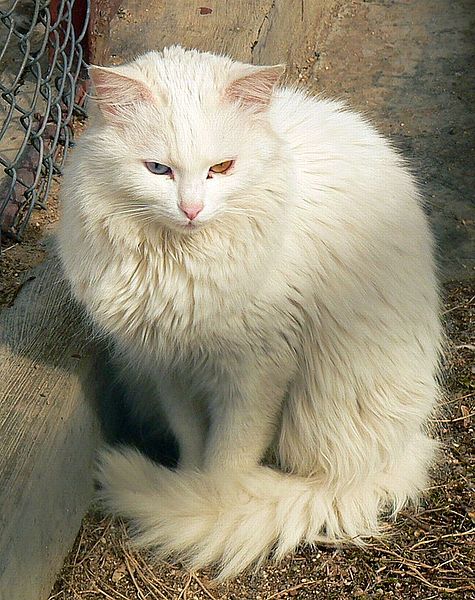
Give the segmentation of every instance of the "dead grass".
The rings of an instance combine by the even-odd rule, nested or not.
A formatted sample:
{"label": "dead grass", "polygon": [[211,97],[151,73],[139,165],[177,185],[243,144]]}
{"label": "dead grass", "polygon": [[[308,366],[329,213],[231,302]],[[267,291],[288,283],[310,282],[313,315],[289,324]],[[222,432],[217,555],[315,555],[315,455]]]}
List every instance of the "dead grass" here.
{"label": "dead grass", "polygon": [[31,277],[30,270],[44,261],[47,254],[47,238],[54,230],[55,225],[59,217],[58,199],[59,183],[59,178],[55,177],[52,182],[50,194],[48,198],[48,205],[47,210],[35,209],[24,233],[24,239],[21,243],[13,241],[2,235],[2,245],[0,253],[0,308],[12,306],[24,283]]}
{"label": "dead grass", "polygon": [[217,585],[212,582],[212,573],[208,571],[189,573],[178,565],[163,563],[156,564],[145,554],[136,551],[129,546],[125,523],[102,515],[96,510],[91,510],[84,520],[81,531],[48,600],[236,600],[317,599],[374,598],[411,600],[416,599],[475,598],[474,558],[475,524],[473,450],[475,380],[474,352],[475,344],[475,282],[446,286],[445,319],[450,342],[445,371],[447,395],[434,422],[442,441],[441,459],[426,498],[419,511],[408,510],[400,514],[386,538],[374,541],[364,549],[319,547],[302,549],[277,565],[269,564],[255,574],[247,574],[226,585]]}

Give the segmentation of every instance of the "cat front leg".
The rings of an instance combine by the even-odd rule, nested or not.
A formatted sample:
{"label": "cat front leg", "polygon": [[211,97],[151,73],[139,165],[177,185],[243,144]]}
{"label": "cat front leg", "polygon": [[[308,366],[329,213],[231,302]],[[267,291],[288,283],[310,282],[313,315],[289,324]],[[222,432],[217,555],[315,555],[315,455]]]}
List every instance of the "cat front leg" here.
{"label": "cat front leg", "polygon": [[195,392],[192,388],[178,378],[161,374],[159,385],[159,393],[160,401],[163,406],[170,427],[178,442],[179,450],[179,467],[185,469],[198,469],[202,467],[205,448],[205,440],[208,426],[204,404],[199,394]]}
{"label": "cat front leg", "polygon": [[282,404],[289,379],[283,373],[284,369],[279,370],[278,366],[274,363],[265,365],[260,364],[241,371],[233,377],[227,378],[213,393],[210,403],[210,426],[205,449],[204,466],[206,471],[211,472],[238,471],[243,472],[256,466],[262,459],[273,440],[280,417]]}

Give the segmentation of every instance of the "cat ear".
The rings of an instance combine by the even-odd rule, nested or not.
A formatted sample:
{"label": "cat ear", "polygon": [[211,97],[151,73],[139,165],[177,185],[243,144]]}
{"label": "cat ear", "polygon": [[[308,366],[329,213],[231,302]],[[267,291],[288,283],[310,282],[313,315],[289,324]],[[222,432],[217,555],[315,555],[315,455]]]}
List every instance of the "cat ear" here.
{"label": "cat ear", "polygon": [[119,72],[117,68],[104,67],[91,65],[89,68],[89,74],[94,86],[95,94],[93,97],[96,100],[103,115],[106,119],[113,122],[120,121],[120,117],[127,113],[131,108],[139,103],[148,103],[153,102],[153,94],[146,84],[134,78]]}
{"label": "cat ear", "polygon": [[254,66],[246,65],[246,68],[239,78],[233,80],[228,86],[225,91],[225,97],[257,112],[260,112],[266,109],[270,102],[274,88],[282,76],[285,70],[285,65],[265,66]]}

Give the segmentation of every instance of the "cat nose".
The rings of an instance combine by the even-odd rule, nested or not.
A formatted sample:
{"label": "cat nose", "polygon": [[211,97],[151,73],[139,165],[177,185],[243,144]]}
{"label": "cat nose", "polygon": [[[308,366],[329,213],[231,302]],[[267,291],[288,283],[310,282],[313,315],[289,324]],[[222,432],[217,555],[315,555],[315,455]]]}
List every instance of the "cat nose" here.
{"label": "cat nose", "polygon": [[184,214],[188,217],[189,220],[194,220],[197,216],[202,210],[203,208],[203,204],[201,203],[195,203],[197,204],[188,205],[184,204],[180,204],[180,208]]}

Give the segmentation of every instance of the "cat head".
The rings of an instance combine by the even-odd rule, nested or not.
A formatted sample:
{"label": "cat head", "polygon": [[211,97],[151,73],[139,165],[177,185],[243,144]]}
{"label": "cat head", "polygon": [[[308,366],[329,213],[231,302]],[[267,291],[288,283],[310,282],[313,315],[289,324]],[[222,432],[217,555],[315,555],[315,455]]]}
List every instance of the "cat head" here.
{"label": "cat head", "polygon": [[88,160],[94,163],[94,175],[99,183],[110,186],[116,209],[133,218],[157,222],[170,228],[186,232],[195,230],[234,212],[260,209],[246,202],[246,193],[269,172],[278,148],[278,140],[269,125],[268,112],[276,85],[284,70],[282,66],[260,67],[235,62],[225,57],[174,47],[159,52],[150,52],[128,64],[117,67],[90,67],[90,74],[93,82],[97,107],[95,118],[86,142]]}

